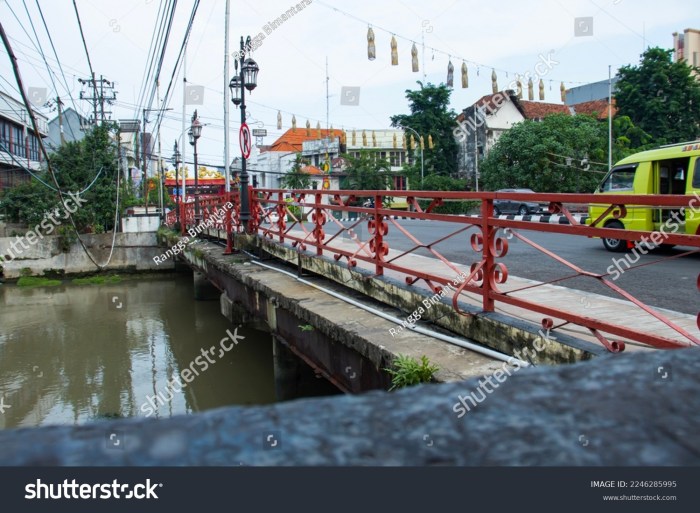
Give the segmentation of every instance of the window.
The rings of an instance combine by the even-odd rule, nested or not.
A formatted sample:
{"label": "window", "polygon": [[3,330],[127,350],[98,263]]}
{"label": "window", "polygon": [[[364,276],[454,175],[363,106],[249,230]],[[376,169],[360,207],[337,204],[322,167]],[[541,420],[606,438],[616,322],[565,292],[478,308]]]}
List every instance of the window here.
{"label": "window", "polygon": [[39,140],[35,135],[29,133],[29,159],[35,161],[40,161]]}
{"label": "window", "polygon": [[696,160],[694,172],[693,176],[692,187],[696,189],[700,189],[700,158],[697,158]]}
{"label": "window", "polygon": [[394,190],[406,190],[406,177],[402,176],[394,176],[393,178],[394,186]]}
{"label": "window", "polygon": [[608,192],[633,191],[633,184],[637,165],[614,168],[599,188],[601,192]]}
{"label": "window", "polygon": [[22,128],[15,126],[11,126],[11,152],[16,155],[21,157],[25,157],[24,134]]}
{"label": "window", "polygon": [[6,121],[0,119],[0,151],[9,152],[10,150],[10,124]]}

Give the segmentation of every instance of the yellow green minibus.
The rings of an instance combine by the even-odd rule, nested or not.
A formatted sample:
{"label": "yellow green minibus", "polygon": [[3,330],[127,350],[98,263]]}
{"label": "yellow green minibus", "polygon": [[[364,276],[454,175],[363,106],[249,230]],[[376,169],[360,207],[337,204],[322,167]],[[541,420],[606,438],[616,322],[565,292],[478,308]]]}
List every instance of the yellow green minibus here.
{"label": "yellow green minibus", "polygon": [[[607,174],[594,193],[603,195],[608,194],[630,195],[655,194],[691,195],[695,197],[689,203],[690,208],[657,208],[641,206],[627,206],[627,214],[624,218],[616,219],[611,215],[606,216],[597,226],[612,228],[656,232],[660,234],[651,239],[655,244],[667,247],[674,245],[663,243],[665,236],[672,233],[685,234],[700,234],[700,141],[688,143],[676,144],[634,154],[618,162]],[[615,252],[627,251],[633,245],[622,239],[603,238],[603,244],[607,250]],[[589,224],[603,214],[610,204],[589,204]]]}

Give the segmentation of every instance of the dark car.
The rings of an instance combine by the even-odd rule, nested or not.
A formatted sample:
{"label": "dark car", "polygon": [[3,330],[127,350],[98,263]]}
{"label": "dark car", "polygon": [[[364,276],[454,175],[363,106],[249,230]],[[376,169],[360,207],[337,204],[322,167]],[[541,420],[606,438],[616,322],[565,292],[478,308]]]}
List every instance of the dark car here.
{"label": "dark car", "polygon": [[[534,214],[546,211],[548,208],[548,204],[546,205],[535,202],[529,202],[520,200],[506,199],[498,199],[494,201],[494,215],[499,215],[503,213],[514,213],[520,215]],[[534,194],[534,191],[530,189],[502,189],[495,192],[504,193],[529,193]]]}

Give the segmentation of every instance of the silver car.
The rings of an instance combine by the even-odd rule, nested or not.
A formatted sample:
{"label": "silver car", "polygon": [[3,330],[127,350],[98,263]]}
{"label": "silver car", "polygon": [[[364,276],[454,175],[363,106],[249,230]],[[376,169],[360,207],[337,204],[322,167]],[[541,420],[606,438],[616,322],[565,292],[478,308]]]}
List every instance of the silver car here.
{"label": "silver car", "polygon": [[[520,200],[508,199],[498,199],[494,201],[494,215],[510,213],[521,215],[538,214],[536,213],[546,212],[548,208],[548,204],[542,204],[535,202],[529,202]],[[534,194],[534,191],[530,189],[502,189],[495,192],[504,193],[529,193]]]}

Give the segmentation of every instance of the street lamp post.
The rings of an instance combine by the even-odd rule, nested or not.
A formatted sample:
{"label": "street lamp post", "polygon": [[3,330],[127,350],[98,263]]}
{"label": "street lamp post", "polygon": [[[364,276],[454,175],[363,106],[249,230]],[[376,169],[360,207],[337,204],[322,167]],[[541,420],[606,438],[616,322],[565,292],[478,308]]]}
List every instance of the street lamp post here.
{"label": "street lamp post", "polygon": [[194,176],[195,198],[195,225],[198,225],[200,221],[200,211],[199,196],[200,192],[198,186],[198,164],[197,141],[201,135],[202,127],[197,115],[197,110],[195,110],[193,115],[190,129],[188,133],[190,143],[194,149]]}
{"label": "street lamp post", "polygon": [[405,126],[401,125],[400,127],[406,130],[410,130],[416,137],[419,144],[421,148],[421,188],[423,187],[424,173],[424,145],[421,145],[421,137],[416,130],[410,127]]}
{"label": "street lamp post", "polygon": [[[248,35],[246,42],[241,36],[240,45],[239,59],[234,61],[236,73],[232,78],[229,84],[234,105],[241,108],[241,127],[242,131],[246,121],[246,115],[245,92],[246,88],[250,93],[257,85],[257,76],[259,68],[256,62],[250,57],[246,58],[246,54],[251,47],[251,39]],[[249,192],[248,190],[249,178],[246,165],[247,158],[243,148],[241,148],[241,173],[240,177],[241,197],[241,203],[240,220],[247,234],[249,229],[250,213]]]}
{"label": "street lamp post", "polygon": [[173,154],[171,161],[175,168],[175,180],[176,202],[176,219],[178,224],[180,221],[180,215],[179,211],[180,205],[180,199],[179,176],[179,165],[181,162],[181,155],[178,148],[178,144],[177,139],[174,143]]}

